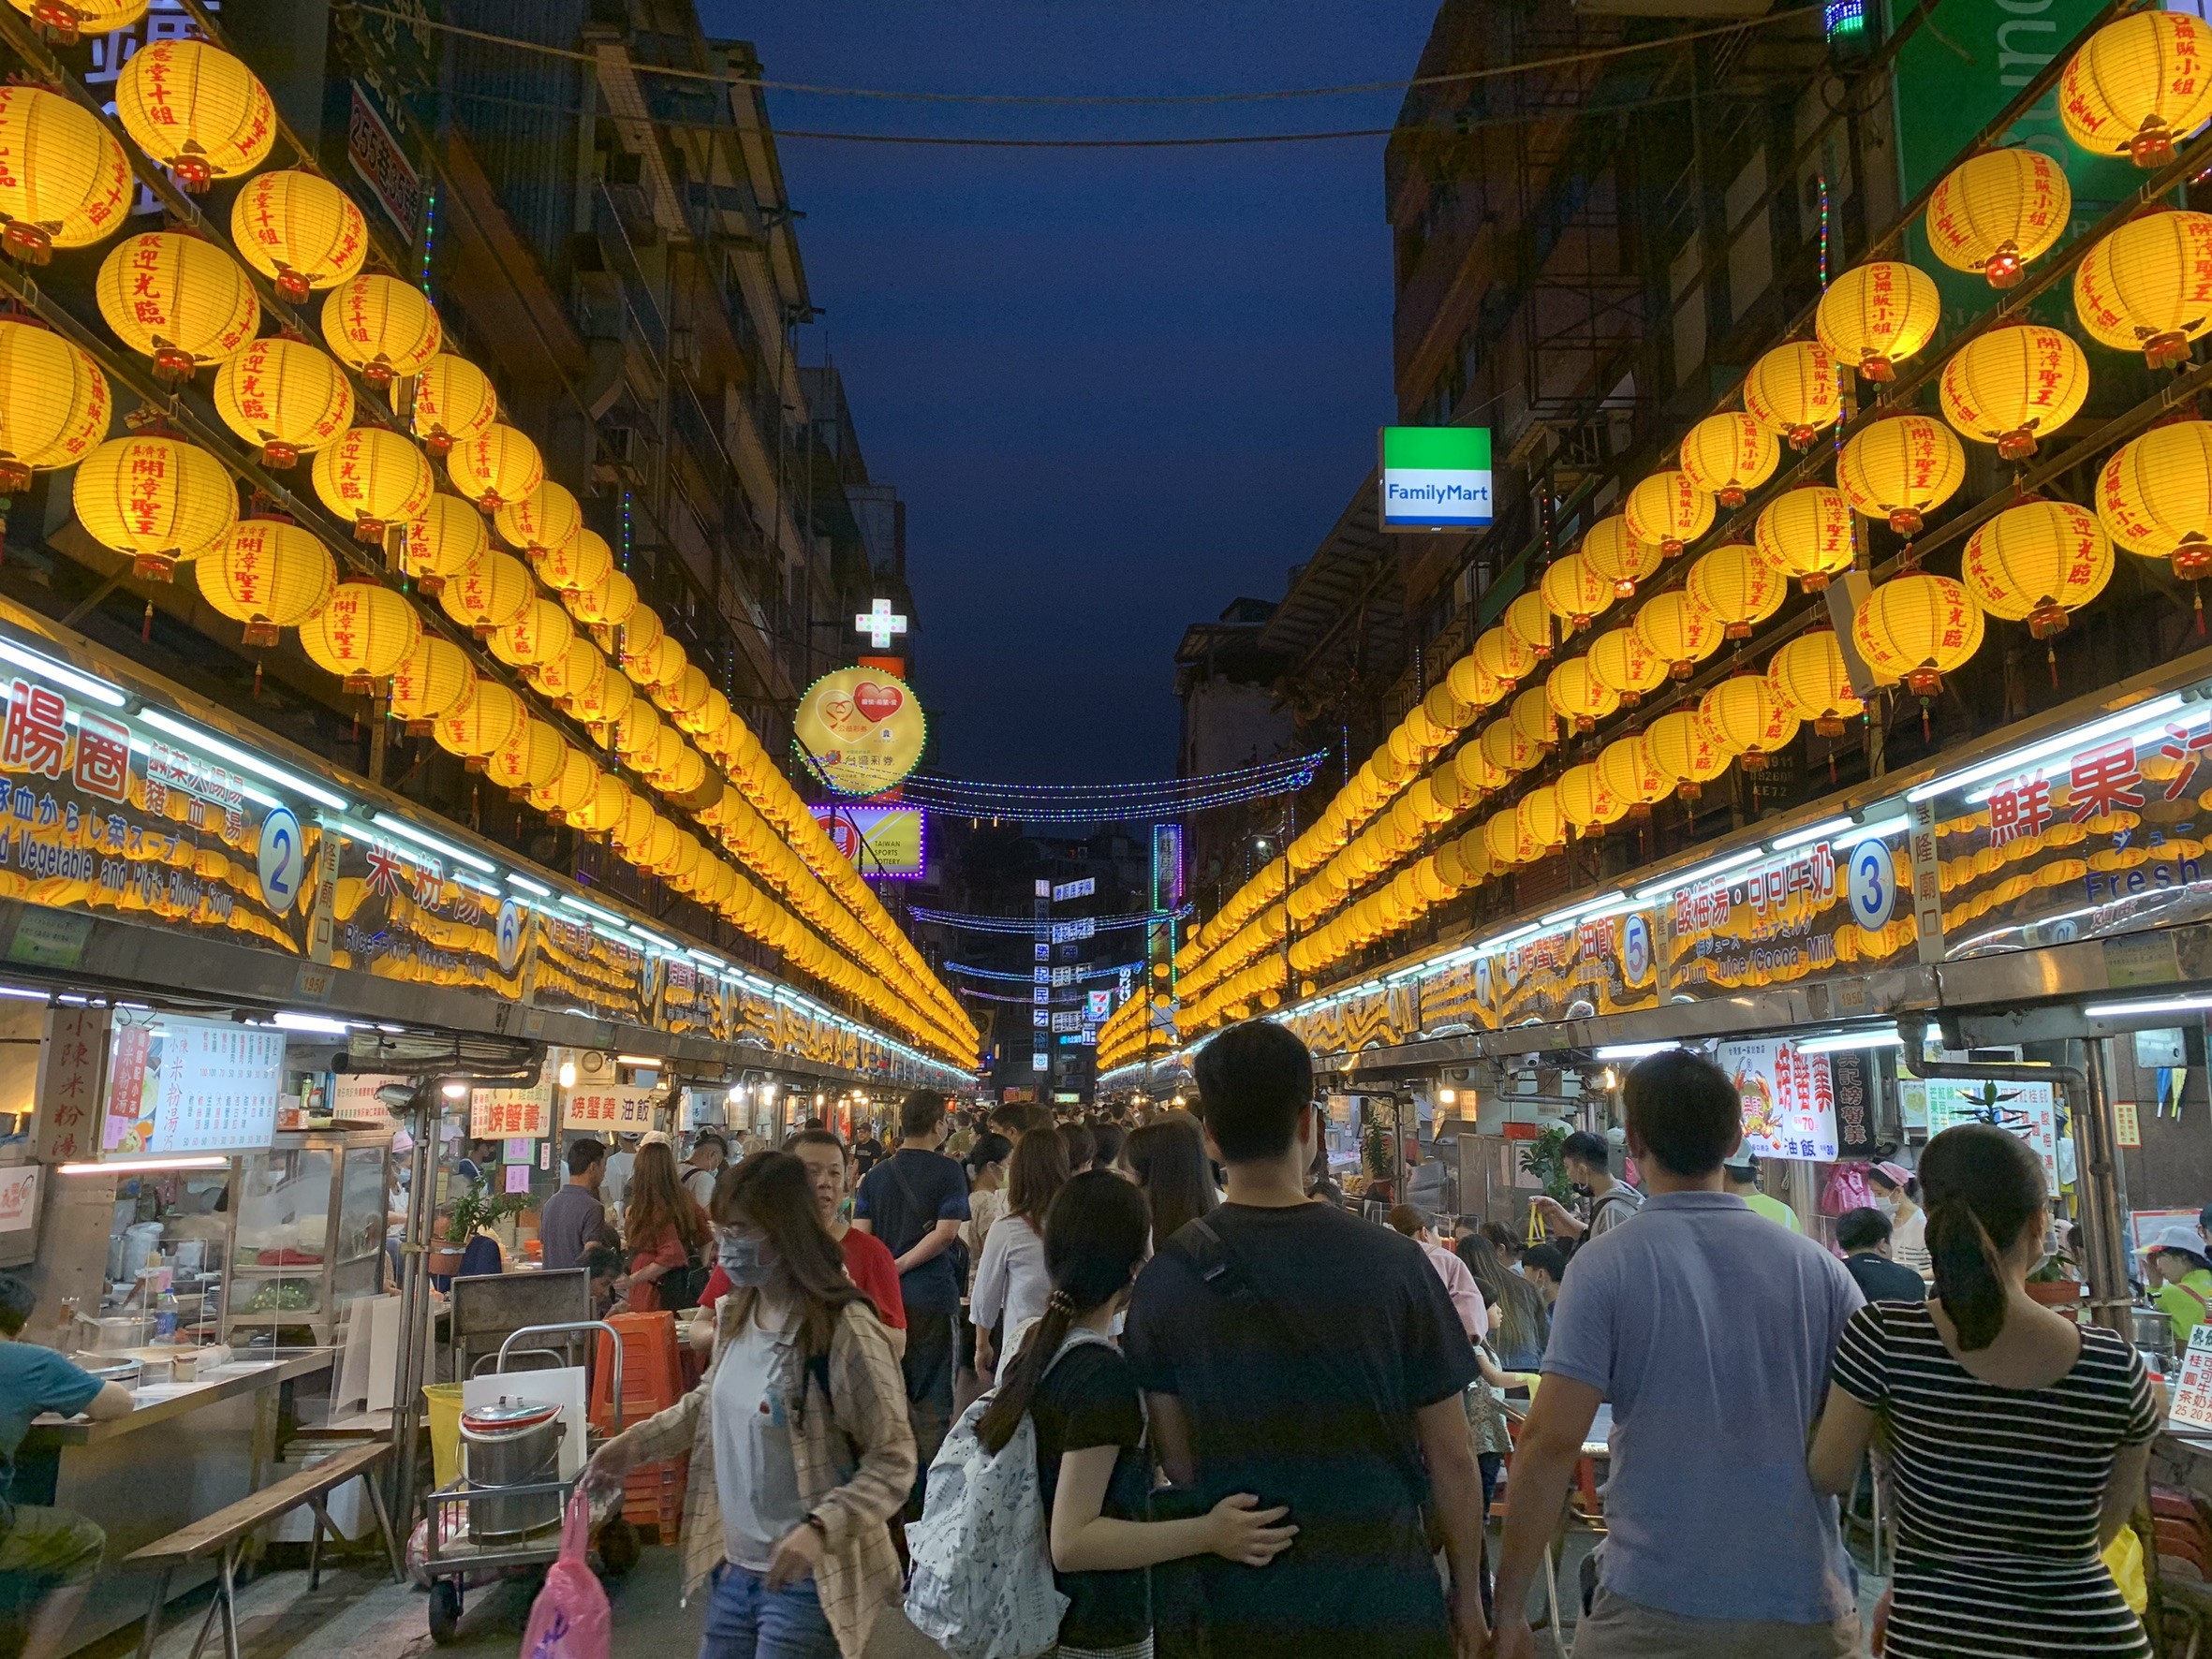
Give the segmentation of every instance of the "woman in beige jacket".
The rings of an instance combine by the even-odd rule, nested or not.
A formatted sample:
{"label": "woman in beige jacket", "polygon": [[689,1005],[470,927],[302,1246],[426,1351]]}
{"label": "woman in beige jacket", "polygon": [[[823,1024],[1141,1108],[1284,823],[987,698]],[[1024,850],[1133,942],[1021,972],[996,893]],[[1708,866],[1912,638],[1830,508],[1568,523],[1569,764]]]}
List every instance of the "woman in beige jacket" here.
{"label": "woman in beige jacket", "polygon": [[813,1659],[859,1659],[877,1617],[900,1598],[901,1573],[887,1526],[912,1487],[916,1459],[901,1371],[872,1305],[845,1274],[840,1248],[822,1226],[803,1164],[788,1152],[759,1152],[720,1175],[712,1207],[723,1265],[735,1287],[718,1308],[712,1362],[701,1382],[674,1405],[629,1430],[597,1453],[585,1478],[597,1489],[614,1486],[639,1462],[691,1454],[682,1538],[685,1599],[708,1580],[714,1587],[700,1659],[752,1659],[762,1650]]}

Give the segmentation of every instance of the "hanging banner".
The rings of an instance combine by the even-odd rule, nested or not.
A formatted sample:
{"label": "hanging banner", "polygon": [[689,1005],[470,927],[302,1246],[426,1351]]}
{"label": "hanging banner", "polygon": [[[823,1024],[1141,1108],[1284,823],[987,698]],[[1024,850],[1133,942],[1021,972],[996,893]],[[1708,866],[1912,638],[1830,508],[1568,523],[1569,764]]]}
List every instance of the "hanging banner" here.
{"label": "hanging banner", "polygon": [[562,1123],[563,1128],[593,1130],[612,1134],[647,1132],[654,1126],[654,1108],[662,1097],[656,1090],[628,1085],[602,1084],[568,1090],[563,1108]]}
{"label": "hanging banner", "polygon": [[1768,1038],[1718,1044],[1715,1060],[1733,1079],[1742,1099],[1744,1150],[1763,1157],[1835,1161],[1839,1150],[1833,1078],[1826,1054],[1804,1054],[1792,1040]]}
{"label": "hanging banner", "polygon": [[524,1088],[478,1088],[471,1091],[470,1136],[474,1138],[539,1139],[552,1133],[553,1101],[557,1084],[556,1063],[549,1054],[538,1082]]}
{"label": "hanging banner", "polygon": [[793,726],[794,742],[808,768],[827,785],[841,794],[863,797],[877,795],[900,784],[918,764],[926,738],[926,722],[918,699],[903,681],[878,669],[851,668],[835,670],[816,681],[802,697]]}
{"label": "hanging banner", "polygon": [[822,823],[835,848],[866,878],[914,879],[923,875],[925,858],[925,815],[922,808],[901,806],[861,806],[818,802],[808,809]]}

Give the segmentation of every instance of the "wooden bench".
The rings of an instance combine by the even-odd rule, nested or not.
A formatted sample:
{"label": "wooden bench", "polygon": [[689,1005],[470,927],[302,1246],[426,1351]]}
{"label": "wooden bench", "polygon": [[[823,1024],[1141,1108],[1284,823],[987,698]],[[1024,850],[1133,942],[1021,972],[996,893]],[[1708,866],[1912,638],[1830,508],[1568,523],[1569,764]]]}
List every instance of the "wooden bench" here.
{"label": "wooden bench", "polygon": [[323,1501],[332,1490],[358,1475],[363,1482],[395,1578],[405,1582],[405,1567],[374,1472],[391,1453],[388,1442],[348,1447],[132,1552],[121,1564],[155,1569],[158,1574],[139,1648],[139,1659],[151,1659],[172,1576],[180,1566],[220,1553],[215,1593],[191,1653],[197,1659],[217,1618],[221,1616],[228,1659],[239,1659],[234,1573],[240,1546],[253,1534],[299,1506],[310,1506],[316,1520],[309,1558],[310,1591],[318,1586],[320,1547],[326,1531],[334,1541],[343,1536],[331,1522]]}

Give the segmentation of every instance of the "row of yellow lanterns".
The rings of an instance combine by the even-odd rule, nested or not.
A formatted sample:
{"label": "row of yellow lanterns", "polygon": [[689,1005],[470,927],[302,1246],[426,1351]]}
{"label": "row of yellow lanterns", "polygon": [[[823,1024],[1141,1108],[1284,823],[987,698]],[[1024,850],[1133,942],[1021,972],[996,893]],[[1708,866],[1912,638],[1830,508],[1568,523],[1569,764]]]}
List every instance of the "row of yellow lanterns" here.
{"label": "row of yellow lanterns", "polygon": [[[1624,596],[1776,472],[1781,440],[1802,449],[1843,415],[1841,363],[1878,383],[1933,338],[1941,308],[1934,283],[1909,263],[1874,260],[1839,276],[1816,311],[1816,340],[1786,343],[1755,362],[1743,386],[1745,412],[1709,416],[1685,435],[1676,468],[1645,479],[1489,632],[1411,716],[1287,858],[1245,887],[1179,958],[1192,1008],[1249,1008],[1258,959],[1300,918],[1322,914],[1540,754],[1556,721],[1586,728],[1775,613],[1790,577],[1813,591],[1853,563],[1852,513],[1882,520],[1908,537],[1964,482],[1965,457],[1954,432],[2018,461],[2082,408],[2088,365],[2070,335],[2033,324],[1993,330],[1969,342],[1946,362],[1939,389],[1943,422],[1915,414],[1880,419],[1854,435],[1838,456],[1836,484],[1788,491],[1761,512],[1753,543],[1722,546],[1697,562],[1682,590],[1660,595],[1551,676],[1460,753],[1445,788],[1424,777],[1385,820],[1351,837],[1401,787],[1451,705],[1488,707],[1549,654],[1554,622],[1572,632]],[[2027,500],[1980,527],[1964,552],[1960,582],[1911,569],[1876,591],[1853,619],[1854,643],[1880,681],[1925,694],[1980,647],[1985,611],[2048,637],[2110,580],[2113,540],[2196,578],[2212,567],[2212,426],[2193,421],[2155,429],[2116,454],[2101,473],[2096,514],[2069,504]],[[1649,802],[1654,782],[1692,791],[1738,757],[1756,767],[1806,718],[1827,727],[1858,711],[1833,637],[1814,633],[1783,647],[1763,677],[1732,677],[1693,711],[1667,715],[1482,826],[1488,869],[1519,861]],[[2212,80],[2160,79],[2157,64],[2212,52],[2212,32],[2189,14],[2147,12],[2107,25],[2069,64],[2069,131],[2087,147],[2154,166],[2171,158],[2171,137],[2212,114]],[[2093,340],[2174,362],[2212,322],[2212,215],[2164,213],[2131,222],[2093,248],[2075,276],[2076,313]],[[1931,243],[1944,262],[2007,287],[2064,232],[2072,202],[2063,172],[2043,154],[2016,148],[1971,156],[1938,186],[1925,217]],[[1291,966],[1319,969],[1408,922],[1453,886],[1431,857],[1290,950]],[[1327,858],[1321,876],[1292,890],[1291,875]]]}
{"label": "row of yellow lanterns", "polygon": [[[404,523],[406,565],[426,592],[664,790],[683,797],[707,783],[705,763],[576,630],[575,622],[622,636],[621,668],[710,753],[726,754],[751,735],[645,606],[567,489],[547,479],[534,443],[496,421],[497,399],[480,370],[449,353],[429,300],[400,279],[361,272],[369,241],[359,210],[331,183],[302,170],[254,177],[233,203],[231,228],[238,249],[292,301],[326,288],[321,330],[330,350],[376,386],[411,379],[413,433],[446,461],[450,484],[530,555],[561,605],[540,596],[528,566],[491,544],[480,518],[442,493],[422,452],[396,431],[353,424],[354,393],[333,357],[289,334],[258,339],[261,310],[246,275],[214,244],[175,230],[131,237],[106,257],[95,286],[104,320],[164,378],[181,379],[213,363],[216,413],[273,468],[312,454],[316,493],[365,541]],[[0,489],[21,490],[34,470],[77,464],[76,503],[85,529],[150,578],[167,579],[180,561],[199,562],[203,595],[262,645],[291,625],[310,656],[357,689],[391,682],[395,713],[545,810],[602,833],[642,822],[617,807],[619,785],[494,682],[478,682],[464,652],[429,638],[403,596],[370,580],[338,583],[329,552],[312,534],[280,519],[238,521],[236,487],[219,459],[159,430],[103,442],[113,406],[105,377],[90,357],[40,327],[0,323]],[[853,957],[876,960],[889,983],[865,987],[864,1000],[886,1016],[922,1015],[950,1053],[973,1052],[973,1026],[771,764],[756,763],[746,780],[768,798],[783,840],[758,836],[732,847]],[[14,141],[22,166],[0,188],[10,250],[33,257],[98,241],[120,225],[130,169],[107,129],[58,93],[0,88],[0,143]],[[240,174],[265,158],[274,131],[260,84],[236,59],[195,39],[154,43],[131,58],[117,92],[125,129],[189,185]],[[833,983],[853,976],[843,956],[798,943],[795,959],[830,962]],[[617,840],[627,854],[666,850],[648,831]],[[680,848],[671,855],[686,883],[692,861]]]}

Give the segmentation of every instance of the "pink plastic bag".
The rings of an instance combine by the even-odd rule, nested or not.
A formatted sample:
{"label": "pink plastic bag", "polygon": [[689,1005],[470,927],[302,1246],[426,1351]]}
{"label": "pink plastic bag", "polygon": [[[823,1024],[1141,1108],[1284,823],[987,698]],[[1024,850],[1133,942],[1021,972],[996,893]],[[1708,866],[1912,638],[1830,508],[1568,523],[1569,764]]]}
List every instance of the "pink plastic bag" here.
{"label": "pink plastic bag", "polygon": [[587,1563],[590,1525],[589,1504],[580,1487],[571,1499],[564,1521],[562,1549],[532,1607],[521,1649],[521,1659],[611,1659],[611,1610],[605,1592]]}

